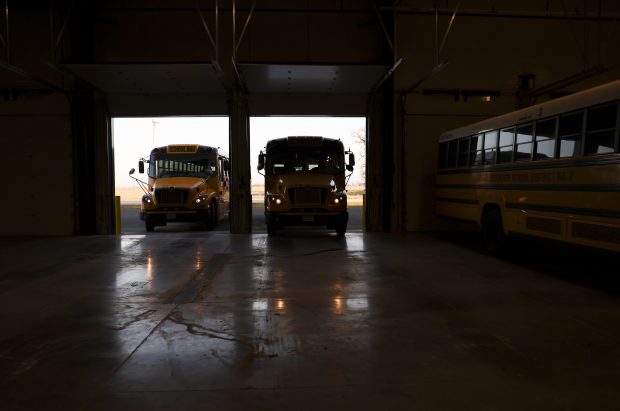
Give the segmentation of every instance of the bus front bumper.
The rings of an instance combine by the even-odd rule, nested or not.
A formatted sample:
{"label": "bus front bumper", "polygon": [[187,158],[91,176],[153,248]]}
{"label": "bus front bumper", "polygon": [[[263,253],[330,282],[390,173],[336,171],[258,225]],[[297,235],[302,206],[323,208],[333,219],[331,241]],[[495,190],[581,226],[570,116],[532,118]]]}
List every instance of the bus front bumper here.
{"label": "bus front bumper", "polygon": [[272,220],[277,226],[296,225],[320,225],[327,226],[327,228],[334,228],[339,224],[347,223],[349,215],[348,211],[340,212],[275,212],[265,211],[265,221],[267,224]]}
{"label": "bus front bumper", "polygon": [[178,211],[140,211],[140,220],[147,222],[151,222],[157,225],[164,225],[168,222],[186,222],[205,221],[208,217],[208,210],[190,210]]}

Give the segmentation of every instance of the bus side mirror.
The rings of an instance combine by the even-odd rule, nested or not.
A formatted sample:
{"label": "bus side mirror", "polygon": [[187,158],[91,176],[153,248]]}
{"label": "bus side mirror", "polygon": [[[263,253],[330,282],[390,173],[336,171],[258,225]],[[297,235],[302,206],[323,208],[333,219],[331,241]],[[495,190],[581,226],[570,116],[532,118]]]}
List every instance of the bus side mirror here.
{"label": "bus side mirror", "polygon": [[263,152],[261,151],[258,157],[258,161],[257,170],[261,170],[264,169],[265,163],[265,156]]}
{"label": "bus side mirror", "polygon": [[139,173],[142,174],[144,173],[144,163],[143,161],[139,161],[138,167],[139,169]]}
{"label": "bus side mirror", "polygon": [[133,175],[135,172],[135,168],[131,168],[129,171],[129,175]]}
{"label": "bus side mirror", "polygon": [[354,153],[349,153],[349,165],[351,166],[355,166],[355,158]]}
{"label": "bus side mirror", "polygon": [[228,159],[225,159],[224,162],[224,169],[225,171],[229,171],[230,169],[230,164]]}

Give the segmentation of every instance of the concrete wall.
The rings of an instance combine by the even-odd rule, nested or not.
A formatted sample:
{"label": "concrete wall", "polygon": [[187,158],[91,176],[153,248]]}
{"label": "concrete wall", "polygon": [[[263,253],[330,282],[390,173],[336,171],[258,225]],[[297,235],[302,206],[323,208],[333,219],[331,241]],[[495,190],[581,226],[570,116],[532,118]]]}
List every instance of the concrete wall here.
{"label": "concrete wall", "polygon": [[3,7],[2,42],[0,46],[0,136],[4,154],[0,170],[8,185],[0,203],[0,212],[5,218],[0,228],[0,235],[60,235],[108,233],[113,225],[110,177],[111,162],[107,152],[110,139],[105,98],[78,85],[74,78],[63,71],[59,62],[71,58],[75,53],[77,44],[88,53],[91,45],[88,29],[90,16],[78,6],[69,14],[69,3],[57,2],[51,14],[48,4],[8,2],[5,6],[9,8],[8,29]]}
{"label": "concrete wall", "polygon": [[0,227],[0,235],[73,235],[74,219],[73,175],[72,154],[71,118],[67,110],[67,102],[63,95],[18,97],[16,101],[0,99],[0,146],[3,154],[0,163],[0,175],[4,181],[0,203],[0,212],[3,217]]}
{"label": "concrete wall", "polygon": [[3,5],[2,20],[2,37],[4,42],[0,44],[0,144],[3,153],[0,169],[4,187],[0,196],[0,213],[3,217],[0,227],[0,235],[68,235],[74,233],[74,192],[73,179],[71,118],[69,102],[65,96],[49,88],[46,83],[61,84],[62,75],[51,69],[44,61],[51,62],[52,54],[49,33],[49,17],[47,13],[21,9],[11,10],[9,35],[7,36]]}

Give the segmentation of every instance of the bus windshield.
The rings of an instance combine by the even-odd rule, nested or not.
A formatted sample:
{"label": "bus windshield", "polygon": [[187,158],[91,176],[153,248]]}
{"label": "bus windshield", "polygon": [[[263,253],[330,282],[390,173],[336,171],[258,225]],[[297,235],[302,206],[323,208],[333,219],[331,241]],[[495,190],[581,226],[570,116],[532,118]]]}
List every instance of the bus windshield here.
{"label": "bus windshield", "polygon": [[284,173],[307,172],[330,174],[338,174],[344,172],[344,158],[343,153],[338,150],[312,147],[297,147],[279,146],[269,150],[266,161],[266,171],[275,175]]}
{"label": "bus windshield", "polygon": [[151,155],[150,160],[148,174],[150,178],[175,177],[186,177],[209,178],[216,174],[216,153],[184,154],[176,154],[170,155],[159,153]]}

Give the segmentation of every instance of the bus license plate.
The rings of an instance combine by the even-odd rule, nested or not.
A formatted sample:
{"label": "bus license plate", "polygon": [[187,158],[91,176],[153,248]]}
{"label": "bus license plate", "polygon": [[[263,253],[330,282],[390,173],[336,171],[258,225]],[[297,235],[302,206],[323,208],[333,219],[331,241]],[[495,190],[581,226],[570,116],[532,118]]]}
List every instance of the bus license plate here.
{"label": "bus license plate", "polygon": [[313,222],[314,220],[314,216],[310,215],[306,215],[302,216],[302,221],[305,222]]}
{"label": "bus license plate", "polygon": [[167,215],[166,213],[166,218],[170,220],[176,219],[176,214],[172,213],[168,213]]}

